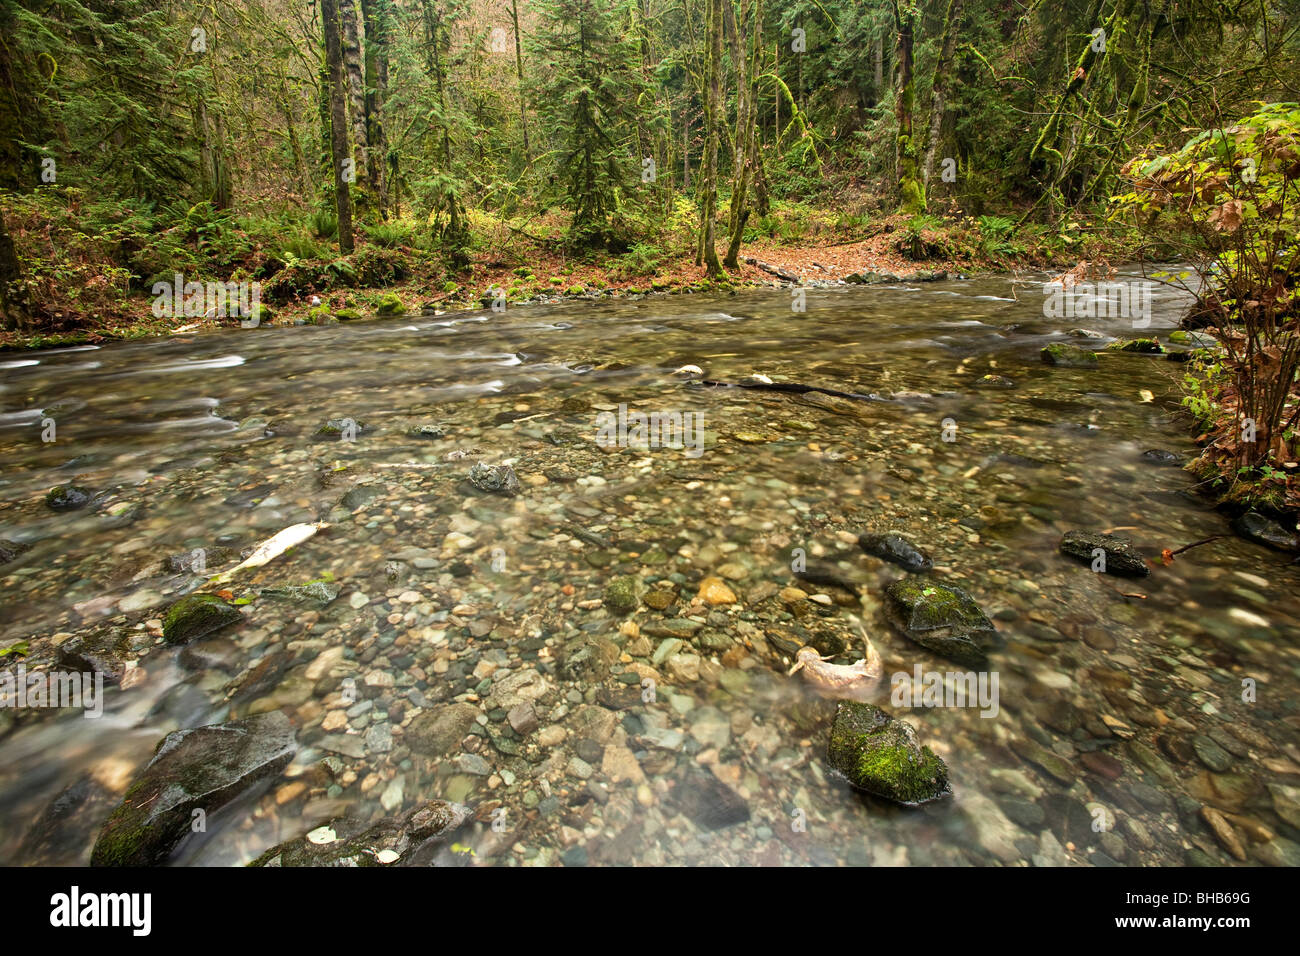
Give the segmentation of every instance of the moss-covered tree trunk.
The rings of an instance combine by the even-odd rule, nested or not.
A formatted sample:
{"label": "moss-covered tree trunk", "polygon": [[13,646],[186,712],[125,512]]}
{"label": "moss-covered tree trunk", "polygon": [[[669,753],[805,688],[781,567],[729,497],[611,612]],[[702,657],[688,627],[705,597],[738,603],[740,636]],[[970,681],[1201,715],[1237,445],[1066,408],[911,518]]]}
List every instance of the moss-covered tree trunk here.
{"label": "moss-covered tree trunk", "polygon": [[705,121],[707,137],[700,183],[701,213],[698,248],[696,262],[704,266],[709,277],[719,277],[724,274],[716,250],[715,222],[717,210],[718,164],[720,144],[720,126],[723,121],[723,103],[721,87],[723,32],[722,4],[730,0],[706,0],[706,72]]}
{"label": "moss-covered tree trunk", "polygon": [[[748,193],[757,158],[756,110],[758,62],[761,49],[762,17],[762,0],[741,0],[739,19],[735,16],[730,0],[724,0],[729,21],[732,57],[737,73],[737,113],[733,165],[733,181],[729,215],[730,242],[722,265],[729,269],[739,269],[739,251],[750,212]],[[750,47],[746,51],[746,29]]]}
{"label": "moss-covered tree trunk", "polygon": [[340,18],[343,64],[345,73],[347,97],[347,116],[354,153],[358,182],[369,177],[369,144],[367,136],[365,86],[356,0],[337,0]]}
{"label": "moss-covered tree trunk", "polygon": [[909,0],[894,0],[893,7],[896,31],[895,82],[895,116],[897,128],[896,153],[896,176],[899,194],[899,212],[915,216],[926,209],[924,186],[920,177],[920,161],[918,145],[914,132],[915,93],[913,52],[915,28],[918,12]]}
{"label": "moss-covered tree trunk", "polygon": [[345,255],[353,252],[352,205],[346,170],[350,169],[349,131],[346,81],[342,56],[342,39],[338,0],[322,0],[322,21],[326,54],[330,114],[332,167],[338,223],[338,239],[340,252]]}
{"label": "moss-covered tree trunk", "polygon": [[370,188],[374,194],[376,207],[381,215],[386,218],[388,210],[388,146],[384,123],[384,109],[388,87],[388,51],[390,20],[390,0],[362,0],[362,14],[365,27],[365,128],[368,151],[367,175]]}
{"label": "moss-covered tree trunk", "polygon": [[957,35],[957,27],[962,15],[962,0],[948,0],[944,21],[943,36],[933,78],[928,132],[926,140],[922,170],[922,185],[928,196],[942,132],[942,126],[948,104],[949,92],[952,84]]}
{"label": "moss-covered tree trunk", "polygon": [[895,57],[896,178],[899,196],[899,211],[912,216],[925,210],[925,195],[920,176],[918,144],[914,132],[915,96],[914,63],[914,41],[917,12],[909,0],[893,0],[893,10],[896,32]]}
{"label": "moss-covered tree trunk", "polygon": [[511,0],[511,13],[514,36],[516,71],[518,86],[522,141],[526,168],[532,168],[532,157],[529,136],[527,113],[527,99],[525,93],[525,80],[522,56],[522,43],[517,0]]}

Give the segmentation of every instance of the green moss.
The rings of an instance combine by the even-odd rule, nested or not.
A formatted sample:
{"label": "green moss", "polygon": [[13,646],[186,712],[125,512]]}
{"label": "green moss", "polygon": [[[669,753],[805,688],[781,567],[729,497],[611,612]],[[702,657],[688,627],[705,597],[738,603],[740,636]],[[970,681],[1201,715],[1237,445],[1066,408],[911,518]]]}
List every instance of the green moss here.
{"label": "green moss", "polygon": [[1108,345],[1106,350],[1117,351],[1147,353],[1163,353],[1164,349],[1159,342],[1153,339],[1141,338],[1137,339],[1122,339]]}
{"label": "green moss", "polygon": [[1094,352],[1075,346],[1062,343],[1054,343],[1042,349],[1040,354],[1044,363],[1064,367],[1094,367],[1098,364],[1098,360]]}
{"label": "green moss", "polygon": [[619,614],[629,613],[638,606],[640,585],[639,579],[631,575],[623,575],[611,580],[604,593],[604,605],[612,611]]}
{"label": "green moss", "polygon": [[394,316],[403,314],[407,311],[405,305],[399,297],[394,293],[389,292],[380,297],[377,307],[377,314],[385,316]]}
{"label": "green moss", "polygon": [[587,290],[581,285],[575,284],[566,290],[568,295],[581,295]]}
{"label": "green moss", "polygon": [[913,806],[949,795],[948,770],[944,762],[927,747],[920,745],[910,724],[895,719],[879,708],[869,704],[841,701],[838,705],[828,744],[827,757],[831,766],[846,777],[852,786],[905,805]]}
{"label": "green moss", "polygon": [[165,614],[163,624],[163,638],[169,644],[184,644],[197,638],[241,620],[242,616],[239,611],[214,594],[197,593],[189,595],[172,605]]}

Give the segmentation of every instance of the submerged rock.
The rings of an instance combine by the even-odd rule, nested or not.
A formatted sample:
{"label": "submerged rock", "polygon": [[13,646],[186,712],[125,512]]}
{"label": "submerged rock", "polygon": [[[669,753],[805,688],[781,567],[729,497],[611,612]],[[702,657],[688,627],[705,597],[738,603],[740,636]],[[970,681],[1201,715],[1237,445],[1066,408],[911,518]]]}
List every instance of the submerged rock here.
{"label": "submerged rock", "polygon": [[1100,533],[1072,530],[1064,535],[1060,544],[1060,553],[1086,564],[1092,565],[1100,549],[1104,554],[1104,566],[1098,570],[1108,574],[1123,576],[1144,576],[1150,574],[1150,568],[1140,553],[1136,551],[1128,538]]}
{"label": "submerged rock", "polygon": [[322,607],[326,606],[339,596],[340,590],[338,585],[324,581],[313,581],[306,585],[296,585],[264,588],[261,592],[262,596],[275,598],[300,603],[310,603]]}
{"label": "submerged rock", "polygon": [[1142,458],[1147,461],[1155,464],[1173,466],[1181,466],[1184,462],[1183,456],[1167,450],[1154,448],[1146,450],[1142,454]]}
{"label": "submerged rock", "polygon": [[193,810],[211,815],[264,779],[277,775],[290,762],[295,751],[294,732],[287,717],[277,710],[239,721],[174,732],[163,739],[150,763],[129,787],[122,802],[103,825],[91,855],[91,866],[147,866],[162,863],[191,831]]}
{"label": "submerged rock", "polygon": [[92,494],[89,490],[79,486],[71,485],[61,485],[53,488],[45,495],[45,505],[52,510],[62,512],[77,510],[85,507],[92,501]]}
{"label": "submerged rock", "polygon": [[619,614],[626,614],[636,609],[639,603],[642,588],[640,580],[632,575],[623,575],[614,578],[610,581],[605,590],[603,600],[604,606],[613,612]]}
{"label": "submerged rock", "polygon": [[703,771],[691,771],[686,778],[679,782],[672,791],[672,801],[682,813],[703,829],[716,830],[748,821],[751,817],[747,802],[730,787],[710,773]]}
{"label": "submerged rock", "polygon": [[435,440],[444,438],[446,434],[446,429],[442,426],[434,424],[422,424],[410,427],[406,433],[408,437],[414,438]]}
{"label": "submerged rock", "polygon": [[870,704],[842,700],[837,707],[827,749],[828,763],[854,787],[906,806],[915,806],[949,795],[948,770],[944,762],[927,747],[921,745],[911,724],[894,718],[880,708]]}
{"label": "submerged rock", "polygon": [[1241,537],[1280,551],[1300,551],[1300,535],[1295,531],[1291,531],[1279,523],[1255,512],[1248,512],[1235,519],[1232,523],[1233,530]]}
{"label": "submerged rock", "polygon": [[509,496],[514,496],[520,493],[521,487],[517,477],[511,466],[506,464],[491,466],[481,463],[477,463],[471,467],[469,474],[469,483],[480,492]]}
{"label": "submerged rock", "polygon": [[933,565],[932,559],[903,536],[893,533],[882,534],[864,533],[858,536],[858,544],[864,552],[914,572],[928,571]]}
{"label": "submerged rock", "polygon": [[1076,346],[1058,343],[1054,343],[1042,349],[1040,353],[1043,362],[1054,366],[1072,368],[1095,367],[1099,364],[1095,352]]}
{"label": "submerged rock", "polygon": [[1137,339],[1121,339],[1111,343],[1106,348],[1110,351],[1136,352],[1138,353],[1157,354],[1165,352],[1162,345],[1154,339],[1139,338]]}
{"label": "submerged rock", "polygon": [[303,835],[272,848],[250,863],[251,867],[300,867],[305,866],[350,867],[430,865],[433,857],[470,816],[470,809],[457,803],[435,800],[368,827],[362,821],[346,817],[337,818]]}
{"label": "submerged rock", "polygon": [[241,620],[242,616],[239,610],[214,594],[197,593],[186,596],[171,606],[163,618],[163,638],[169,644],[184,644]]}
{"label": "submerged rock", "polygon": [[885,614],[890,623],[907,638],[939,655],[967,665],[978,666],[987,661],[986,645],[996,633],[993,624],[970,595],[958,588],[911,579],[893,582],[886,590]]}
{"label": "submerged rock", "polygon": [[6,564],[14,560],[30,549],[30,545],[5,539],[0,539],[0,565]]}
{"label": "submerged rock", "polygon": [[348,418],[329,419],[317,429],[313,436],[316,440],[335,439],[342,439],[346,440],[372,430],[365,423]]}
{"label": "submerged rock", "polygon": [[56,651],[56,661],[60,667],[77,672],[90,672],[102,674],[106,683],[117,684],[125,672],[126,662],[134,657],[131,641],[131,633],[127,628],[110,626],[82,635],[76,635],[63,642]]}
{"label": "submerged rock", "polygon": [[1005,376],[993,374],[985,374],[975,381],[975,387],[986,388],[1004,388],[1008,389],[1017,387],[1015,381]]}

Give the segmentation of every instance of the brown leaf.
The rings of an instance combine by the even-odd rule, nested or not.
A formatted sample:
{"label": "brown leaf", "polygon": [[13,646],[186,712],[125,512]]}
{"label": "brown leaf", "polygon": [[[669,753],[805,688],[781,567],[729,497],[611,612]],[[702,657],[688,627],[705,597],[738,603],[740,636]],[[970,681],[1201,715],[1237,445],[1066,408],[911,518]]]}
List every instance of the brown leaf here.
{"label": "brown leaf", "polygon": [[1235,232],[1241,227],[1243,219],[1243,202],[1237,198],[1227,201],[1212,211],[1209,217],[1209,223],[1217,232]]}

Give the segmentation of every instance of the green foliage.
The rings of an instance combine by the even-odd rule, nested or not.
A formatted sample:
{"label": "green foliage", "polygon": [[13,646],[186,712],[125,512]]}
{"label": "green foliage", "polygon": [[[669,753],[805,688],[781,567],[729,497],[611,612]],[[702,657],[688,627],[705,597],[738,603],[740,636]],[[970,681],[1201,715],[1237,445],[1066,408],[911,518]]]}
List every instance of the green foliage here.
{"label": "green foliage", "polygon": [[394,248],[410,244],[414,231],[413,225],[403,221],[389,221],[368,225],[363,227],[365,233],[370,242],[386,248]]}
{"label": "green foliage", "polygon": [[639,72],[637,43],[624,27],[632,15],[630,0],[548,0],[540,5],[541,24],[531,41],[533,56],[540,66],[535,102],[552,140],[553,160],[572,218],[568,235],[569,244],[580,250],[624,246],[628,238],[620,222],[621,209],[630,202],[629,189],[633,173],[641,168],[640,159],[633,151],[639,104],[645,85]]}
{"label": "green foliage", "polygon": [[309,218],[309,227],[312,235],[318,239],[332,239],[338,236],[338,222],[337,213],[328,209],[314,211]]}
{"label": "green foliage", "polygon": [[[1191,396],[1197,411],[1207,413],[1217,405],[1222,417],[1215,446],[1239,466],[1263,467],[1271,457],[1280,463],[1293,461],[1294,425],[1300,415],[1296,384],[1300,369],[1300,335],[1296,320],[1300,313],[1300,103],[1261,104],[1251,115],[1198,133],[1175,151],[1153,145],[1125,166],[1133,188],[1113,198],[1116,214],[1134,217],[1147,231],[1168,231],[1170,221],[1196,233],[1204,245],[1194,259],[1200,280],[1191,320],[1216,329],[1224,351],[1225,384],[1205,370],[1201,394]],[[1254,440],[1241,437],[1253,429]]]}

